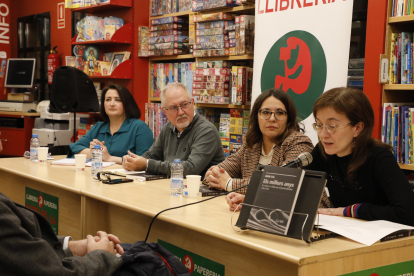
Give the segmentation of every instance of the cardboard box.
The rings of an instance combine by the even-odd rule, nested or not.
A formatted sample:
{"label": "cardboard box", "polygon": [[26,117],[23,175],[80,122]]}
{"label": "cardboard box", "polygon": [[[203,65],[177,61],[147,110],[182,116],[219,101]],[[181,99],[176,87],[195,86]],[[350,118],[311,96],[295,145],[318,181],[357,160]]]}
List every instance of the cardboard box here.
{"label": "cardboard box", "polygon": [[33,102],[34,100],[34,96],[33,94],[29,94],[15,93],[17,94],[8,93],[7,96],[7,100],[20,101],[28,101]]}

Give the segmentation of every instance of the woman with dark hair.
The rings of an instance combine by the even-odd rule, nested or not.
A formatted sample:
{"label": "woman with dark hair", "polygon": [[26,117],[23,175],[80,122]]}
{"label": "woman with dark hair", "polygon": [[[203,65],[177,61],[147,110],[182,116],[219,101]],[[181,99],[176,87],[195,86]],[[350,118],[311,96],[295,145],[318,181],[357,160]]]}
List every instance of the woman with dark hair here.
{"label": "woman with dark hair", "polygon": [[337,208],[321,209],[319,213],[329,215],[356,217],[366,220],[385,220],[414,226],[414,195],[406,177],[399,167],[395,158],[391,151],[391,147],[373,138],[374,115],[372,107],[366,95],[361,91],[356,89],[340,87],[329,90],[320,96],[313,107],[313,114],[315,118],[314,129],[318,132],[319,142],[312,153],[313,161],[306,169],[323,171],[327,172],[328,179],[327,184],[332,205]]}
{"label": "woman with dark hair", "polygon": [[91,158],[91,151],[95,145],[100,145],[103,152],[102,157],[105,162],[115,162],[122,165],[122,156],[126,155],[129,150],[138,155],[142,155],[150,148],[153,143],[153,135],[147,124],[140,120],[141,112],[129,90],[120,85],[115,84],[111,84],[103,89],[101,100],[101,114],[103,121],[96,124],[87,132],[87,134],[78,141],[70,145],[70,151],[67,156],[72,158],[73,154],[80,153],[87,154],[87,158]]}
{"label": "woman with dark hair", "polygon": [[[354,217],[366,220],[385,220],[414,226],[414,194],[404,174],[399,167],[394,156],[391,152],[391,147],[373,138],[372,134],[374,123],[374,115],[372,107],[366,95],[361,91],[356,89],[340,87],[331,89],[320,96],[314,104],[313,113],[315,120],[313,126],[319,137],[319,142],[312,152],[313,162],[303,169],[322,171],[327,173],[327,186],[330,196],[331,208],[320,209],[319,214]],[[233,193],[226,198],[232,210],[244,200],[244,196]]]}
{"label": "woman with dark hair", "polygon": [[[303,134],[303,130],[299,125],[297,118],[296,109],[292,99],[283,91],[279,89],[269,89],[261,94],[256,100],[251,111],[248,128],[246,136],[246,141],[240,149],[234,154],[218,165],[210,168],[205,175],[205,183],[208,182],[209,186],[219,189],[230,191],[239,188],[248,184],[252,175],[253,171],[257,168],[258,164],[278,166],[293,160],[301,153],[306,152],[311,152],[313,148],[312,142],[307,136]],[[244,194],[247,189],[247,186],[238,192]]]}

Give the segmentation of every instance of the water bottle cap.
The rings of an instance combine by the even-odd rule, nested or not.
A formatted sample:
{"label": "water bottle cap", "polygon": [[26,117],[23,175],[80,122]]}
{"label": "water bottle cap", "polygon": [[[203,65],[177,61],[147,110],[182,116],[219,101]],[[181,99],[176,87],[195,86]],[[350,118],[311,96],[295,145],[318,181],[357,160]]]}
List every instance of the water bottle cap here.
{"label": "water bottle cap", "polygon": [[100,149],[100,145],[95,145],[94,148],[96,149]]}
{"label": "water bottle cap", "polygon": [[38,134],[33,134],[32,136],[33,138],[37,138],[38,136]]}
{"label": "water bottle cap", "polygon": [[182,161],[179,159],[174,159],[174,163],[177,163]]}

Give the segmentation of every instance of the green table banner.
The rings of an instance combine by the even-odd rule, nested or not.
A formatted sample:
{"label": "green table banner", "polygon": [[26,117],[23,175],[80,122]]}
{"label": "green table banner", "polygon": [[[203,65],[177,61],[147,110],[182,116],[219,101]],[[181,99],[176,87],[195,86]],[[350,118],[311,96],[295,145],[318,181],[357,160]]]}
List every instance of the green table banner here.
{"label": "green table banner", "polygon": [[45,193],[40,191],[39,191],[26,187],[25,192],[25,206],[38,213],[47,219],[51,225],[56,235],[58,235],[58,222],[59,198]]}
{"label": "green table banner", "polygon": [[414,276],[414,260],[410,260],[412,261],[409,261],[393,264],[365,270],[346,274],[340,275],[343,276]]}
{"label": "green table banner", "polygon": [[177,257],[187,268],[193,276],[199,275],[220,276],[225,276],[225,266],[221,264],[201,256],[166,242],[158,239],[158,243],[164,247]]}

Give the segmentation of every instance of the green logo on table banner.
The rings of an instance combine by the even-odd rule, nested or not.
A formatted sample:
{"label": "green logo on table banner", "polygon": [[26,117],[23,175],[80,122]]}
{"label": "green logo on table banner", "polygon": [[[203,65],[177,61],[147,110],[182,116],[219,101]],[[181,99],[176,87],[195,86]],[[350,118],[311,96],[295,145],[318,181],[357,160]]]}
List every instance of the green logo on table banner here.
{"label": "green logo on table banner", "polygon": [[192,275],[196,275],[223,276],[225,275],[225,266],[219,263],[213,261],[201,256],[166,242],[158,239],[158,243],[164,247],[177,257],[187,268]]}
{"label": "green logo on table banner", "polygon": [[315,36],[305,31],[293,31],[286,34],[276,41],[269,51],[264,61],[261,76],[261,90],[262,92],[272,88],[279,88],[286,92],[293,100],[298,112],[298,116],[302,119],[307,118],[312,112],[312,108],[316,100],[323,92],[325,87],[327,75],[327,66],[325,54],[321,44]]}
{"label": "green logo on table banner", "polygon": [[365,270],[341,275],[342,276],[414,276],[414,260],[410,260],[412,261],[403,262],[375,268]]}
{"label": "green logo on table banner", "polygon": [[38,213],[47,219],[51,225],[56,235],[58,235],[58,230],[59,198],[39,191],[26,187],[25,192],[25,206]]}

